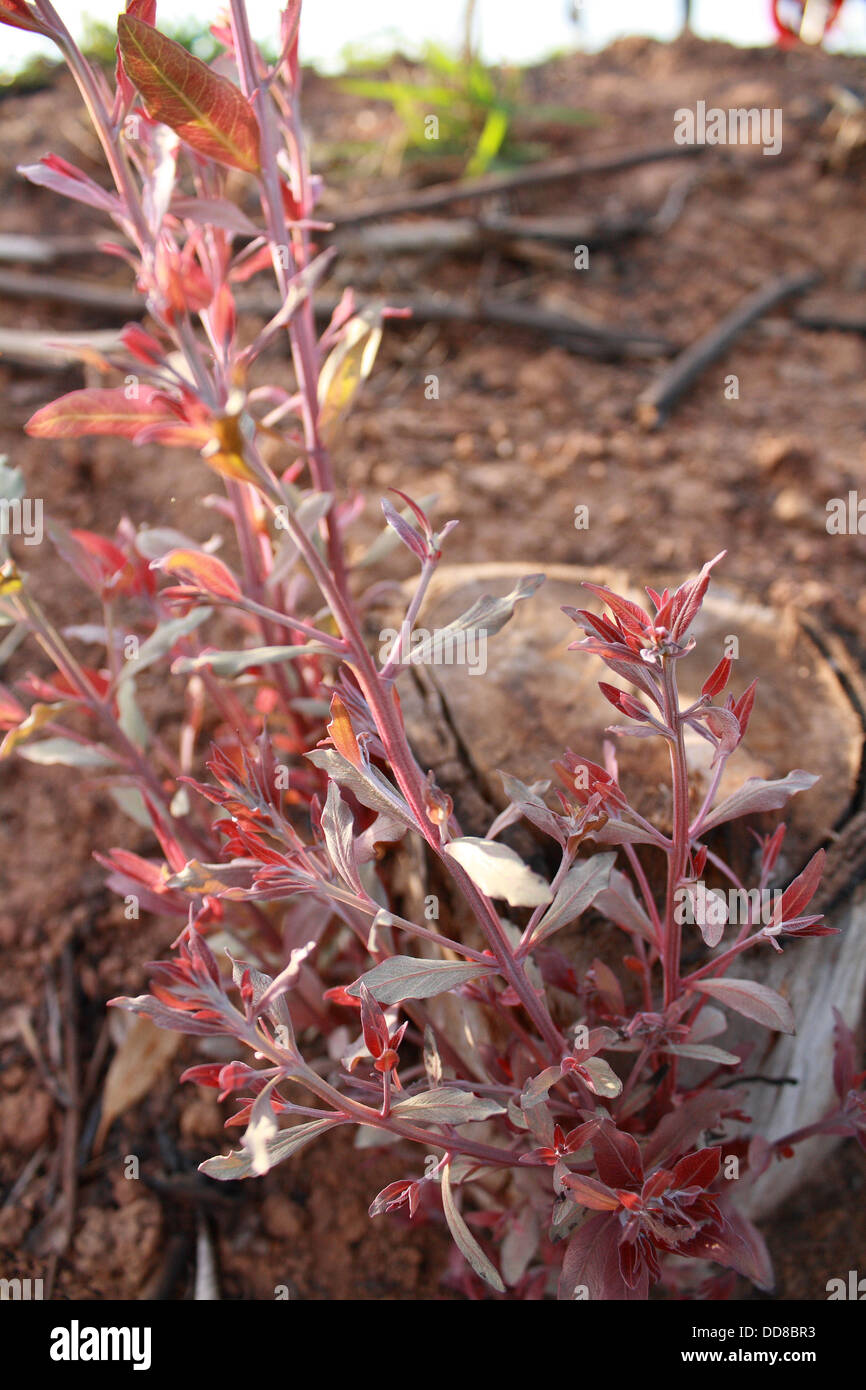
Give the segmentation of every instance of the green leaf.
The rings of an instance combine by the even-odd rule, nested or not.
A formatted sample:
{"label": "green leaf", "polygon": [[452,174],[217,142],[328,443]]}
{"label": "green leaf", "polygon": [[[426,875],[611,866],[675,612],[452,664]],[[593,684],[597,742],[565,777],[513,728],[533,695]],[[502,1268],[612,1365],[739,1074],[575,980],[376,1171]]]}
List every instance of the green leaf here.
{"label": "green leaf", "polygon": [[798,769],[790,772],[783,778],[768,781],[757,777],[749,777],[739,789],[716,806],[701,822],[701,834],[727,821],[744,816],[782,808],[791,796],[810,788],[819,780],[817,776]]}
{"label": "green leaf", "polygon": [[129,659],[118,677],[118,686],[125,681],[130,679],[165,656],[181,637],[188,635],[204,622],[211,614],[212,610],[208,607],[197,607],[182,617],[164,622],[142,643],[137,657]]}
{"label": "green leaf", "polygon": [[541,573],[522,577],[509,594],[501,597],[481,596],[466,612],[413,648],[406,658],[412,664],[443,664],[443,654],[449,654],[454,639],[459,633],[479,632],[486,638],[499,632],[512,616],[517,603],[531,596],[545,580]]}
{"label": "green leaf", "polygon": [[684,1043],[680,1044],[670,1044],[662,1050],[675,1055],[710,1062],[721,1065],[740,1065],[742,1058],[725,1050],[710,1044]]}
{"label": "green leaf", "polygon": [[260,132],[254,112],[243,93],[227,79],[217,74],[178,43],[142,21],[122,14],[118,20],[118,45],[125,71],[138,90],[151,118],[169,126],[195,151],[218,162],[250,172],[256,172],[260,166]]}
{"label": "green leaf", "polygon": [[94,746],[79,744],[70,739],[59,737],[44,740],[36,744],[27,745],[19,749],[19,756],[38,765],[53,765],[57,764],[82,768],[105,770],[115,766],[115,758],[106,751]]}
{"label": "green leaf", "polygon": [[138,825],[149,831],[152,831],[152,822],[143,797],[138,788],[130,786],[117,786],[109,788],[109,793],[116,804],[123,813],[128,816]]}
{"label": "green leaf", "polygon": [[535,928],[529,946],[534,947],[558,930],[573,921],[592,904],[597,895],[608,888],[612,868],[616,858],[615,853],[604,853],[580,861],[572,867],[561,884],[550,907]]}
{"label": "green leaf", "polygon": [[301,655],[333,655],[331,649],[322,644],[311,642],[306,644],[252,648],[244,651],[222,651],[206,653],[192,657],[180,657],[175,660],[171,669],[173,674],[186,674],[205,668],[220,676],[231,677],[238,675],[256,666],[280,663]]}
{"label": "green leaf", "polygon": [[475,1121],[481,1121],[496,1115],[505,1113],[505,1107],[495,1100],[477,1096],[454,1087],[442,1087],[420,1092],[392,1106],[392,1114],[402,1117],[408,1117],[412,1122],[421,1121],[438,1124],[457,1124]]}
{"label": "green leaf", "polygon": [[507,136],[509,125],[509,115],[503,108],[495,108],[489,111],[472,157],[466,171],[468,176],[480,175],[486,172],[498,154]]}
{"label": "green leaf", "polygon": [[596,1094],[609,1099],[617,1097],[622,1091],[622,1082],[607,1062],[602,1058],[594,1057],[581,1064],[591,1078],[590,1089]]}
{"label": "green leaf", "polygon": [[550,902],[552,895],[549,885],[541,876],[532,871],[514,851],[499,842],[472,837],[463,837],[452,840],[445,848],[445,852],[461,866],[475,885],[489,897],[504,899],[512,906],[537,906]]}
{"label": "green leaf", "polygon": [[378,770],[368,766],[357,767],[335,749],[319,748],[303,755],[316,766],[322,769],[340,786],[347,786],[364,805],[371,809],[389,814],[408,826],[417,828],[411,810],[398,791]]}
{"label": "green leaf", "polygon": [[118,722],[121,729],[131,742],[141,749],[146,749],[151,733],[141,712],[136,696],[134,679],[128,679],[117,686]]}
{"label": "green leaf", "polygon": [[408,999],[429,998],[445,992],[495,969],[475,962],[441,961],[405,956],[393,956],[374,967],[348,988],[348,993],[354,997],[360,997],[360,983],[364,984],[379,1003],[389,1005]]}
{"label": "green leaf", "polygon": [[[297,1125],[286,1131],[281,1132],[277,1138],[266,1142],[267,1157],[270,1168],[298,1152],[314,1139],[342,1121],[329,1118]],[[219,1181],[242,1179],[251,1176],[253,1172],[253,1154],[247,1150],[231,1151],[228,1155],[212,1157],[199,1165],[199,1171]]]}
{"label": "green leaf", "polygon": [[456,1206],[451,1192],[450,1173],[450,1165],[443,1166],[441,1182],[443,1209],[446,1220],[456,1245],[473,1270],[487,1283],[498,1292],[505,1293],[505,1286],[498,1272],[473,1236]]}

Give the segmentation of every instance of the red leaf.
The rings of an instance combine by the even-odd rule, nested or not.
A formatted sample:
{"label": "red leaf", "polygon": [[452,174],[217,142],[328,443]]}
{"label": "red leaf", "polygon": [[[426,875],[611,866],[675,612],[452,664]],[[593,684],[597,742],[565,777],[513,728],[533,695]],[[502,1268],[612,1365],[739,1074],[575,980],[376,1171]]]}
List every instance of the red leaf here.
{"label": "red leaf", "polygon": [[418,1183],[408,1180],[403,1180],[390,1183],[381,1190],[368,1209],[368,1216],[373,1217],[383,1212],[391,1212],[403,1204],[408,1203],[410,1217],[414,1215],[417,1208],[419,1197]]}
{"label": "red leaf", "polygon": [[178,1079],[181,1083],[190,1082],[205,1087],[219,1089],[220,1085],[219,1079],[223,1064],[218,1062],[217,1063],[203,1064],[190,1067],[185,1070]]}
{"label": "red leaf", "polygon": [[817,851],[802,872],[789,886],[783,894],[778,909],[773,916],[773,924],[793,919],[801,915],[813,897],[819,887],[826,857],[826,852],[822,849]]}
{"label": "red leaf", "polygon": [[763,1237],[753,1225],[732,1206],[724,1211],[721,1227],[714,1231],[701,1233],[686,1245],[679,1246],[677,1253],[712,1260],[726,1267],[733,1268],[761,1289],[770,1291],[774,1283],[772,1264]]}
{"label": "red leaf", "polygon": [[576,1201],[582,1205],[597,1211],[617,1211],[622,1205],[618,1196],[602,1183],[592,1178],[576,1174],[571,1174],[563,1179],[563,1186],[567,1188]]}
{"label": "red leaf", "polygon": [[681,1159],[674,1168],[672,1187],[679,1189],[690,1187],[708,1188],[718,1175],[721,1151],[718,1147],[702,1149]]}
{"label": "red leaf", "polygon": [[593,984],[608,1011],[615,1016],[622,1016],[625,1012],[625,1003],[622,989],[616,976],[609,966],[599,959],[595,958],[587,975],[587,980]]}
{"label": "red leaf", "polygon": [[684,1101],[677,1109],[670,1112],[660,1121],[646,1147],[644,1156],[647,1167],[653,1167],[665,1163],[696,1142],[703,1131],[714,1126],[726,1108],[732,1108],[732,1095],[715,1089],[699,1093]]}
{"label": "red leaf", "polygon": [[652,626],[650,617],[639,605],[615,593],[606,586],[584,581],[583,586],[598,595],[607,605],[619,620],[624,630],[638,636],[642,636],[645,630]]}
{"label": "red leaf", "polygon": [[[619,711],[627,714],[630,712],[626,703],[630,698],[624,691],[612,686],[606,682],[599,682],[598,687],[601,692],[608,701]],[[640,714],[634,717],[641,718]],[[631,703],[637,704],[636,700]]]}
{"label": "red leaf", "polygon": [[740,725],[741,737],[745,737],[754,704],[757,684],[757,678],[755,678],[739,700],[734,703],[733,711]]}
{"label": "red leaf", "polygon": [[360,987],[362,1031],[366,1048],[373,1058],[380,1058],[388,1048],[390,1037],[387,1021],[383,1011],[365,984],[361,980]]}
{"label": "red leaf", "polygon": [[118,45],[126,73],[140,93],[151,118],[169,125],[195,151],[218,162],[250,172],[258,171],[260,134],[255,114],[242,92],[227,79],[217,74],[177,43],[142,21],[129,15],[121,15],[118,20]]}
{"label": "red leaf", "polygon": [[599,1214],[585,1220],[571,1237],[564,1257],[558,1293],[559,1300],[571,1300],[581,1295],[589,1300],[626,1301],[646,1300],[648,1291],[648,1276],[644,1270],[633,1289],[627,1285],[620,1271],[618,1240],[620,1229],[618,1218],[612,1214]]}
{"label": "red leaf", "polygon": [[134,440],[144,428],[163,422],[176,423],[175,417],[167,410],[164,400],[152,388],[140,387],[138,399],[127,399],[122,388],[97,388],[74,391],[44,406],[32,416],[25,427],[27,434],[43,438],[72,438],[84,435],[115,435]]}
{"label": "red leaf", "polygon": [[154,565],[164,573],[178,576],[212,596],[234,600],[241,598],[241,590],[236,580],[226,565],[214,556],[203,552],[187,550],[174,550]]}
{"label": "red leaf", "polygon": [[38,33],[42,35],[48,35],[51,31],[38,20],[24,0],[0,0],[0,22],[9,26]]}
{"label": "red leaf", "polygon": [[602,1123],[592,1140],[592,1146],[599,1175],[603,1182],[612,1188],[625,1188],[643,1185],[643,1167],[639,1146],[633,1137],[617,1129],[610,1123]]}
{"label": "red leaf", "polygon": [[117,196],[106,191],[81,171],[60,156],[50,154],[41,158],[36,165],[19,166],[19,172],[36,186],[45,187],[61,195],[97,208],[114,216],[121,212],[121,204]]}
{"label": "red leaf", "polygon": [[723,690],[728,681],[732,664],[731,658],[723,657],[702,686],[702,695],[713,698]]}
{"label": "red leaf", "polygon": [[588,610],[578,610],[568,606],[562,606],[562,611],[583,630],[595,634],[603,640],[615,643],[621,643],[622,635],[610,621],[604,615],[596,615]]}
{"label": "red leaf", "polygon": [[680,587],[671,601],[670,610],[670,626],[672,639],[679,642],[687,633],[701,608],[709,583],[711,569],[727,554],[724,550],[704,565],[697,579],[686,583]]}

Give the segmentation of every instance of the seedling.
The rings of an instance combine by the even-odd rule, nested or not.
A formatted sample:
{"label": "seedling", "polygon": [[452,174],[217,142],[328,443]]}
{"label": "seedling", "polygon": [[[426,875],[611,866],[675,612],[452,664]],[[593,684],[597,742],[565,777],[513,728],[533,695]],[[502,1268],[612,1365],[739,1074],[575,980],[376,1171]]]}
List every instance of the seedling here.
{"label": "seedling", "polygon": [[[119,847],[105,857],[111,886],[142,911],[178,919],[175,954],[154,966],[150,994],[111,1001],[177,1032],[232,1039],[237,1060],[192,1065],[183,1078],[236,1099],[240,1148],[204,1162],[203,1172],[227,1181],[265,1173],[334,1128],[405,1143],[394,1151],[395,1179],[373,1198],[370,1212],[444,1217],[462,1256],[461,1285],[513,1298],[644,1299],[656,1283],[695,1298],[730,1293],[735,1272],[768,1289],[773,1277],[763,1238],[738,1207],[738,1191],[814,1133],[851,1134],[866,1148],[866,1099],[849,1029],[836,1019],[835,1106],[821,1121],[771,1143],[751,1132],[745,1088],[731,1089],[748,1050],[718,1043],[734,1013],[776,1032],[794,1029],[791,1008],[777,992],[741,975],[740,958],[833,930],[808,908],[819,884],[824,852],[817,853],[763,916],[785,829],[760,838],[755,898],[715,847],[717,826],[779,809],[816,780],[803,770],[719,796],[722,774],[747,732],[756,686],[725,695],[733,662],[722,656],[690,705],[678,695],[679,662],[694,659],[692,630],[720,555],[674,591],[648,592],[648,606],[589,584],[606,611],[567,609],[582,634],[575,646],[604,660],[616,683],[600,685],[620,720],[595,761],[566,749],[555,766],[558,789],[502,776],[507,806],[483,839],[461,831],[447,791],[413,754],[398,698],[406,667],[470,639],[491,639],[541,582],[530,575],[503,598],[486,598],[417,644],[410,640],[453,522],[436,529],[426,509],[403,491],[382,503],[387,534],[420,573],[386,655],[370,650],[371,565],[349,561],[344,541],[356,509],[342,497],[333,459],[343,417],[374,360],[383,314],[358,310],[348,293],[318,337],[311,295],[328,270],[300,126],[297,2],[283,12],[278,61],[267,64],[251,40],[244,0],[212,31],[225,55],[213,70],[156,29],[154,0],[132,0],[118,24],[118,62],[113,86],[84,58],[49,0],[0,0],[0,20],[52,37],[75,77],[107,158],[109,188],[53,155],[22,171],[34,182],[100,210],[117,228],[115,251],[132,265],[149,322],[126,327],[121,349],[100,359],[107,384],[73,392],[38,409],[27,429],[47,441],[102,433],[148,446],[185,447],[217,514],[233,525],[236,558],[163,524],[137,529],[123,519],[111,538],[49,524],[49,534],[100,610],[85,635],[105,656],[85,665],[76,634],[59,633],[7,555],[0,598],[19,635],[35,637],[56,670],[3,693],[4,753],[76,767],[100,779],[160,845],[155,859]],[[652,825],[620,786],[614,744],[626,736],[662,740],[670,756],[672,823]],[[599,960],[579,975],[557,935],[592,909],[622,933],[621,970]],[[442,912],[411,913],[392,888],[389,861],[416,840],[441,891]],[[256,275],[274,276],[283,307],[250,335],[237,315],[236,289]],[[173,739],[148,727],[140,696],[149,674],[174,683],[182,716]],[[534,871],[506,841],[522,819],[559,860],[551,878]],[[697,798],[685,749],[688,730],[712,747],[710,783]],[[265,380],[270,345],[288,335],[295,379],[289,388]],[[742,921],[729,924],[723,895],[699,889],[708,875],[743,895]],[[3,470],[8,497],[21,495],[16,473]]]}

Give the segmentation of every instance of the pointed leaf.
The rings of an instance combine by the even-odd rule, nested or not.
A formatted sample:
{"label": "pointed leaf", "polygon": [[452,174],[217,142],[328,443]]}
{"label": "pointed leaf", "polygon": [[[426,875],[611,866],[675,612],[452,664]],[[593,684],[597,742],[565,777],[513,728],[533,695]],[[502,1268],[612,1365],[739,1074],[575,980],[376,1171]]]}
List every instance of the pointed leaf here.
{"label": "pointed leaf", "polygon": [[501,1249],[502,1274],[507,1285],[512,1287],[519,1283],[537,1252],[540,1241],[540,1232],[538,1220],[532,1208],[528,1206],[511,1218]]}
{"label": "pointed leaf", "polygon": [[738,1065],[743,1061],[740,1057],[725,1050],[710,1044],[690,1043],[669,1044],[662,1050],[678,1056],[715,1063],[719,1065]]}
{"label": "pointed leaf", "polygon": [[783,893],[779,907],[773,916],[773,924],[792,920],[801,916],[817,891],[820,884],[827,853],[821,848],[812,857],[804,869]]}
{"label": "pointed leaf", "polygon": [[704,1131],[715,1127],[724,1110],[735,1109],[737,1098],[732,1091],[708,1090],[695,1094],[661,1119],[648,1142],[644,1154],[644,1160],[648,1171],[667,1163],[685,1150],[690,1149]]}
{"label": "pointed leaf", "polygon": [[177,418],[169,412],[157,392],[150,388],[140,386],[137,398],[128,400],[122,388],[97,388],[73,391],[39,409],[26,424],[26,432],[32,436],[57,439],[93,435],[114,435],[133,440],[146,428],[162,422],[177,424]]}
{"label": "pointed leaf", "polygon": [[440,961],[399,955],[391,957],[377,965],[348,988],[347,992],[354,997],[360,997],[360,985],[364,983],[376,1000],[385,1005],[391,1005],[407,999],[429,998],[445,992],[478,977],[495,971],[495,967],[474,962]]}
{"label": "pointed leaf", "polygon": [[[270,1168],[299,1151],[314,1139],[343,1121],[329,1118],[300,1124],[282,1132],[275,1138],[268,1141],[267,1146],[268,1163]],[[215,1156],[199,1165],[199,1171],[214,1179],[222,1181],[246,1178],[253,1174],[253,1158],[251,1153],[241,1149],[224,1156]]]}
{"label": "pointed leaf", "polygon": [[405,659],[411,664],[443,664],[443,658],[451,656],[456,638],[460,635],[476,632],[486,638],[495,634],[510,620],[517,603],[531,596],[544,581],[544,575],[536,574],[521,578],[509,594],[497,598],[486,595],[482,596],[462,615],[442,629],[438,629],[421,643],[414,646]]}
{"label": "pointed leaf", "polygon": [[286,662],[298,656],[322,655],[330,654],[330,649],[324,645],[311,642],[306,644],[250,648],[244,651],[218,651],[206,652],[194,657],[180,657],[175,660],[171,668],[173,674],[185,674],[205,669],[211,670],[216,676],[233,677],[242,674],[252,668]]}
{"label": "pointed leaf", "polygon": [[476,1096],[470,1092],[451,1087],[442,1087],[418,1093],[392,1106],[394,1116],[407,1117],[413,1122],[425,1122],[433,1124],[458,1124],[474,1121],[481,1121],[505,1112],[505,1107],[498,1102],[489,1098]]}
{"label": "pointed leaf", "polygon": [[757,981],[742,979],[722,978],[695,981],[690,987],[713,998],[744,1016],[772,1029],[792,1034],[796,1031],[793,1013],[787,1001],[773,989]]}
{"label": "pointed leaf", "polygon": [[512,906],[536,906],[550,902],[552,897],[550,887],[542,877],[529,868],[515,852],[503,844],[474,837],[462,837],[451,841],[445,848],[446,854],[460,864],[474,884],[487,896],[504,899]]}
{"label": "pointed leaf", "polygon": [[785,778],[768,781],[756,777],[748,778],[740,789],[721,802],[701,823],[701,833],[723,823],[742,816],[782,808],[792,795],[811,788],[819,778],[802,770],[791,771]]}
{"label": "pointed leaf", "polygon": [[210,617],[212,610],[206,607],[198,607],[181,617],[161,623],[155,630],[141,645],[137,658],[128,660],[122,669],[118,678],[118,684],[137,675],[159,660],[170,651],[181,638],[188,635]]}
{"label": "pointed leaf", "polygon": [[614,1213],[599,1213],[584,1220],[571,1237],[564,1257],[557,1298],[561,1300],[585,1298],[591,1301],[636,1301],[647,1299],[648,1281],[645,1272],[633,1289],[627,1285],[620,1271],[618,1242],[620,1231],[619,1219]]}
{"label": "pointed leaf", "polygon": [[563,1184],[576,1202],[593,1210],[607,1212],[617,1211],[622,1205],[616,1194],[603,1183],[591,1177],[577,1174],[572,1174],[563,1179]]}
{"label": "pointed leaf", "polygon": [[505,1293],[505,1286],[499,1274],[470,1231],[454,1202],[450,1181],[450,1164],[443,1166],[441,1182],[443,1207],[445,1218],[458,1249],[479,1277],[500,1293]]}
{"label": "pointed leaf", "polygon": [[70,739],[59,737],[48,739],[20,748],[18,755],[30,762],[42,765],[59,765],[102,770],[115,766],[116,759],[106,751],[96,746],[80,744]]}
{"label": "pointed leaf", "polygon": [[319,428],[326,441],[330,441],[337,423],[349,408],[360,386],[371,372],[382,336],[382,320],[380,311],[371,309],[352,317],[341,338],[323,364],[318,383],[318,397],[320,405]]}
{"label": "pointed leaf", "polygon": [[773,1268],[764,1239],[754,1225],[731,1205],[724,1208],[722,1225],[719,1230],[703,1232],[686,1245],[678,1247],[678,1253],[685,1253],[698,1258],[710,1259],[726,1267],[732,1268],[750,1280],[760,1289],[771,1290],[774,1284]]}
{"label": "pointed leaf", "polygon": [[569,871],[561,884],[551,905],[537,925],[530,940],[530,946],[534,947],[562,927],[571,923],[588,908],[599,894],[608,888],[612,869],[616,857],[615,853],[603,853],[580,861]]}
{"label": "pointed leaf", "polygon": [[373,810],[386,813],[408,826],[415,827],[415,822],[410,809],[396,788],[375,768],[364,765],[356,767],[336,749],[318,748],[303,755],[312,763],[326,772],[338,785],[348,787],[362,804]]}
{"label": "pointed leaf", "polygon": [[603,1122],[594,1134],[591,1141],[599,1176],[606,1185],[615,1188],[628,1188],[641,1185],[643,1181],[643,1165],[639,1146],[632,1136],[618,1129],[611,1122]]}
{"label": "pointed leaf", "polygon": [[128,15],[121,15],[118,20],[118,44],[125,71],[140,93],[151,118],[169,126],[198,153],[224,164],[250,172],[256,172],[260,165],[258,124],[250,103],[234,84],[214,72],[175,41],[143,22]]}
{"label": "pointed leaf", "polygon": [[134,1018],[107,1071],[103,1089],[100,1121],[93,1145],[94,1153],[101,1153],[108,1131],[118,1117],[145,1097],[180,1046],[182,1039],[180,1033],[172,1033],[158,1028],[144,1015]]}
{"label": "pointed leaf", "polygon": [[232,600],[241,599],[240,586],[228,567],[215,556],[202,551],[186,550],[174,550],[157,562],[152,562],[152,568],[159,568],[162,572],[171,576],[177,576],[214,597]]}
{"label": "pointed leaf", "polygon": [[655,941],[655,932],[651,921],[635,894],[630,880],[618,870],[612,870],[608,887],[598,894],[594,904],[597,910],[603,913],[619,926],[629,931],[635,932],[651,943]]}

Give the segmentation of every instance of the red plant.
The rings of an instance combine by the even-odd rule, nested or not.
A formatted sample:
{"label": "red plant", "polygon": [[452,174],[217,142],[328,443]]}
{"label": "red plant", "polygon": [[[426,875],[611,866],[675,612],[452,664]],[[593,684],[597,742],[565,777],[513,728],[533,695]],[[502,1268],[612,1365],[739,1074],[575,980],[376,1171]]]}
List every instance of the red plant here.
{"label": "red plant", "polygon": [[[383,505],[387,528],[421,567],[396,645],[377,659],[364,636],[364,613],[377,597],[343,547],[356,506],[339,498],[329,447],[379,344],[380,316],[358,312],[347,294],[317,340],[310,294],[331,260],[315,253],[315,185],[303,160],[295,0],[282,15],[280,58],[268,67],[251,41],[243,0],[232,0],[219,75],[158,32],[151,0],[131,0],[120,22],[115,89],[85,61],[49,0],[0,0],[0,19],[50,35],[67,57],[103,146],[114,186],[108,190],[53,156],[23,172],[34,181],[99,209],[114,221],[149,315],[101,365],[125,384],[74,392],[39,409],[27,428],[43,439],[106,433],[141,443],[192,447],[225,489],[213,507],[235,527],[236,565],[215,555],[218,542],[121,523],[113,539],[52,527],[54,541],[101,608],[104,662],[86,666],[74,653],[76,633],[58,634],[11,562],[4,569],[4,598],[55,665],[56,675],[28,680],[29,711],[8,691],[1,701],[7,751],[96,771],[160,845],[152,860],[118,848],[105,858],[112,886],[143,910],[179,919],[175,956],[154,966],[150,994],[112,1001],[170,1030],[232,1038],[245,1060],[191,1066],[184,1078],[239,1097],[240,1150],[202,1165],[218,1180],[263,1173],[329,1129],[349,1124],[434,1151],[422,1174],[393,1181],[372,1202],[371,1213],[438,1204],[467,1263],[465,1283],[520,1297],[638,1298],[669,1277],[672,1256],[693,1261],[701,1292],[706,1259],[768,1287],[773,1279],[760,1233],[737,1211],[735,1175],[746,1182],[814,1132],[865,1136],[866,1101],[848,1029],[837,1019],[837,1106],[820,1123],[768,1145],[750,1134],[745,1092],[718,1083],[741,1068],[745,1053],[716,1045],[730,1010],[775,1030],[793,1030],[790,1006],[771,988],[728,973],[744,953],[829,929],[809,909],[824,857],[815,855],[764,922],[711,836],[719,824],[779,808],[816,779],[801,770],[717,798],[723,771],[747,732],[755,686],[719,702],[735,668],[722,656],[695,703],[682,708],[676,676],[719,555],[674,592],[648,592],[652,610],[593,584],[610,615],[567,609],[586,636],[574,646],[602,658],[618,683],[600,687],[627,724],[611,735],[661,738],[670,755],[673,816],[669,831],[644,819],[621,786],[612,741],[600,764],[564,751],[556,796],[504,776],[509,806],[483,839],[462,834],[448,794],[417,761],[405,731],[396,684],[405,665],[432,660],[456,637],[494,635],[541,580],[531,575],[503,599],[484,598],[433,639],[406,647],[446,537],[407,494]],[[383,849],[408,837],[419,841],[451,885],[456,906],[447,924],[404,916],[381,865]],[[625,932],[622,978],[601,960],[581,977],[551,938],[592,908]],[[149,728],[139,703],[141,674],[164,666],[186,681],[184,714],[170,741]],[[269,268],[283,305],[265,327],[244,342],[235,287]],[[498,838],[523,816],[560,857],[550,883]],[[713,772],[700,805],[693,809],[685,731],[710,743]],[[260,383],[267,350],[287,332],[295,375],[293,389]],[[701,879],[707,865],[751,904],[736,925]],[[784,827],[763,842],[758,893],[769,889]],[[236,943],[225,967],[207,944],[215,928]],[[461,999],[460,1027],[435,1002],[447,993]],[[240,210],[241,190],[256,192],[257,215]],[[650,870],[664,864],[664,889],[657,902]],[[228,621],[239,629],[232,649],[218,644]],[[204,772],[204,728],[214,740]]]}

